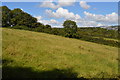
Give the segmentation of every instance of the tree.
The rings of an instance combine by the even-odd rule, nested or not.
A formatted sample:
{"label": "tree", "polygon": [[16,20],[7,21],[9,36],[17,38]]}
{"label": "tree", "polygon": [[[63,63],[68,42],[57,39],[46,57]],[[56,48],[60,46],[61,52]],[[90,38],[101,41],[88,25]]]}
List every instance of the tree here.
{"label": "tree", "polygon": [[[49,27],[47,28],[51,28],[51,26],[49,25],[45,26],[41,23],[37,22],[37,19],[33,17],[29,14],[25,12],[18,8],[16,8],[12,10],[11,10],[6,6],[2,6],[2,27],[10,27],[11,26],[13,28],[20,29],[24,29],[25,26],[25,29],[31,30],[35,30],[33,29],[36,28],[38,29],[34,29],[36,30],[39,29],[39,31],[43,29]],[[38,26],[39,28],[37,28]]]}
{"label": "tree", "polygon": [[[29,14],[22,11],[21,9],[17,8],[13,10],[12,9],[11,14],[12,14],[11,25],[16,26],[14,25],[18,25],[22,26],[23,25],[28,27],[31,28],[33,27],[34,28],[37,23],[37,19],[33,17]],[[34,24],[33,25],[33,23],[34,23]],[[35,23],[36,23],[36,24],[35,25]]]}
{"label": "tree", "polygon": [[6,6],[2,6],[2,25],[3,27],[7,27],[10,26],[11,15],[10,12],[11,10]]}
{"label": "tree", "polygon": [[73,37],[71,36],[77,32],[77,26],[75,21],[70,20],[66,20],[63,24],[66,34],[67,34],[66,37]]}
{"label": "tree", "polygon": [[39,27],[34,28],[34,31],[40,32],[44,32],[45,25],[44,27],[43,23],[42,25],[37,26]]}
{"label": "tree", "polygon": [[34,28],[35,28],[39,27],[43,25],[44,24],[38,22],[36,23],[32,23],[31,27]]}
{"label": "tree", "polygon": [[46,28],[51,28],[51,25],[48,25],[47,23]]}
{"label": "tree", "polygon": [[43,32],[47,33],[51,33],[51,28],[52,30],[51,25],[47,25],[49,24],[45,25],[44,26]]}

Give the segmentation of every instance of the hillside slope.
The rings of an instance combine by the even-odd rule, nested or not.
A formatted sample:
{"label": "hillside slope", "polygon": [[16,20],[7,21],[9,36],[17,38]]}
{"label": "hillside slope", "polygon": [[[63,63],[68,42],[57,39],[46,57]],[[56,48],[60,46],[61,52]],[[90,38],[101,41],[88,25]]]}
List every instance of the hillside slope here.
{"label": "hillside slope", "polygon": [[[115,76],[117,73],[118,68],[117,61],[118,50],[116,47],[112,47],[104,45],[88,42],[75,39],[72,39],[59,36],[42,33],[28,31],[22,30],[10,29],[6,29],[4,28],[2,29],[3,33],[2,45],[3,55],[3,78],[6,77],[6,78],[13,77],[22,77],[26,78],[37,77],[62,77],[70,77],[71,75],[73,76],[73,74],[69,72],[71,71],[76,73],[74,76],[75,77],[83,77],[87,78],[94,77],[115,77]],[[67,69],[69,69],[68,73],[67,70]],[[66,74],[65,75],[65,76],[62,75]],[[61,70],[61,74],[60,72]],[[40,73],[41,71],[41,75]]]}

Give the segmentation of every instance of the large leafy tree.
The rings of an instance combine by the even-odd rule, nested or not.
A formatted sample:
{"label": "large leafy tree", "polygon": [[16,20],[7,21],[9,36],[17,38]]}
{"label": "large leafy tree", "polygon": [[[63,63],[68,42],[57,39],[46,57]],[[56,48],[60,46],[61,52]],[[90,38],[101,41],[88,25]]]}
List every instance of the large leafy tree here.
{"label": "large leafy tree", "polygon": [[2,16],[3,14],[2,21],[3,25],[1,26],[6,27],[10,27],[11,25],[12,28],[21,29],[25,29],[38,31],[45,32],[50,32],[51,28],[51,26],[49,25],[45,25],[41,23],[37,22],[37,19],[33,17],[29,14],[25,12],[18,8],[11,10],[6,6],[2,6]]}
{"label": "large leafy tree", "polygon": [[2,6],[2,26],[5,27],[10,26],[11,15],[10,12],[11,10],[6,6]]}
{"label": "large leafy tree", "polygon": [[77,32],[77,26],[75,21],[70,20],[66,20],[66,22],[65,20],[63,24],[66,34],[66,36],[71,37],[73,37],[71,36]]}
{"label": "large leafy tree", "polygon": [[[12,26],[18,25],[22,25],[27,26],[31,28],[35,26],[35,23],[37,23],[37,19],[33,17],[29,14],[22,11],[21,9],[17,8],[11,11],[12,16],[11,23]],[[33,26],[33,24],[34,24],[34,25]]]}

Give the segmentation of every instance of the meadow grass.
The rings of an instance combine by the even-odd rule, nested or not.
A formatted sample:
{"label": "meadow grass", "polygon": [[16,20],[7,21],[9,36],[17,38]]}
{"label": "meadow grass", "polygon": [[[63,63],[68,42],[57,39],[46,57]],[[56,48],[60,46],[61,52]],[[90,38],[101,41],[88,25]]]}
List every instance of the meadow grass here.
{"label": "meadow grass", "polygon": [[[61,70],[68,69],[72,68],[73,71],[77,73],[77,78],[83,77],[88,78],[100,78],[104,76],[105,78],[116,77],[113,75],[116,75],[118,70],[118,48],[104,45],[75,39],[62,37],[60,36],[52,35],[44,33],[35,32],[22,30],[10,29],[3,28],[2,31],[2,44],[3,68],[6,67],[11,67],[13,68],[18,66],[24,68],[32,68],[34,72],[35,71],[39,72],[40,71],[44,72],[45,71],[50,71],[56,69]],[[6,74],[8,78],[9,77],[13,76],[11,72],[10,73],[7,69],[3,69],[5,70],[5,76]],[[16,71],[15,69],[12,69],[13,73],[15,74],[21,75],[21,73],[19,74],[19,73],[21,70]],[[33,77],[40,77],[42,76],[36,75],[38,76],[27,76],[27,74],[25,74],[21,77],[28,77],[26,78]],[[42,77],[46,77],[48,77],[43,75]],[[54,76],[52,77],[55,77],[55,74],[53,74]],[[25,71],[24,69],[23,72]]]}

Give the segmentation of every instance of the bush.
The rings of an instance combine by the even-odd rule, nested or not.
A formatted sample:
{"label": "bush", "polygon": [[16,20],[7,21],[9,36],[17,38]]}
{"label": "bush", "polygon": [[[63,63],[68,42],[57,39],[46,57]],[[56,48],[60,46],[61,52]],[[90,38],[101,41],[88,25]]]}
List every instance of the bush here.
{"label": "bush", "polygon": [[27,26],[23,26],[15,25],[17,26],[13,26],[12,28],[17,29],[21,29],[28,30],[28,27]]}

